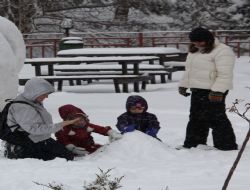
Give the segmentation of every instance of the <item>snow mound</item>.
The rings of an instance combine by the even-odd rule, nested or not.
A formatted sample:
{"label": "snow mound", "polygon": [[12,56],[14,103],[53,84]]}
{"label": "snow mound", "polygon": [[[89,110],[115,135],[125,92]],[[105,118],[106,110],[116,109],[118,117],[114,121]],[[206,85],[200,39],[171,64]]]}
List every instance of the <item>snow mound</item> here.
{"label": "snow mound", "polygon": [[122,160],[132,162],[139,162],[143,161],[145,162],[150,161],[150,162],[154,161],[165,160],[173,157],[171,154],[170,148],[165,144],[159,140],[158,140],[139,131],[135,131],[133,132],[127,133],[123,135],[123,138],[110,144],[104,146],[96,152],[85,159],[106,160],[112,159],[114,161],[120,161]]}

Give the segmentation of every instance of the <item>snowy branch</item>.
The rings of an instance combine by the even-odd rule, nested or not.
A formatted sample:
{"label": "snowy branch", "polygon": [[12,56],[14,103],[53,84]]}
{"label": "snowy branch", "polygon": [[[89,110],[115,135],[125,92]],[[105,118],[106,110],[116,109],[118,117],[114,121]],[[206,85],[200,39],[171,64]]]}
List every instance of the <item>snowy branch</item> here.
{"label": "snowy branch", "polygon": [[239,102],[243,102],[243,100],[237,99],[236,99],[231,108],[228,108],[229,112],[231,112],[235,113],[245,120],[250,123],[250,118],[246,116],[246,115],[250,108],[250,103],[245,104],[245,111],[244,111],[241,113],[238,108],[237,106],[241,103]]}

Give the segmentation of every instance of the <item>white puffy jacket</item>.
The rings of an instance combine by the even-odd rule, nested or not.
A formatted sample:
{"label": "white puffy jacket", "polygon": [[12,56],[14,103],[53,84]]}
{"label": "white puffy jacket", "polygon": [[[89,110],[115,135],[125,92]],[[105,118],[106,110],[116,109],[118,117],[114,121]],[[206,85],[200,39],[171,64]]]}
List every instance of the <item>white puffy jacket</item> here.
{"label": "white puffy jacket", "polygon": [[216,39],[215,42],[215,47],[209,54],[197,52],[188,54],[186,62],[185,71],[182,79],[179,85],[181,87],[192,88],[205,89],[209,89],[213,91],[224,92],[230,89],[232,89],[233,85],[233,70],[235,62],[235,56],[231,48],[221,43]]}
{"label": "white puffy jacket", "polygon": [[5,18],[0,16],[0,72],[0,110],[1,112],[3,108],[6,103],[5,104],[5,99],[11,98],[15,98],[17,94],[18,90],[18,74],[24,64],[25,54],[26,51],[24,41],[22,35],[18,29],[12,22]]}

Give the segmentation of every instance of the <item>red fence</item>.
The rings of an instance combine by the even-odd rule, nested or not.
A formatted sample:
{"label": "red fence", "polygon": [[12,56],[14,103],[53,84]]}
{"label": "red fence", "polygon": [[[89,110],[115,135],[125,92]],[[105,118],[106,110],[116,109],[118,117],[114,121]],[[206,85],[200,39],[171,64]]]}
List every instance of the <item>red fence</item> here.
{"label": "red fence", "polygon": [[[162,31],[160,32],[149,32],[141,33],[142,32],[121,33],[72,33],[71,36],[77,36],[82,38],[84,47],[145,47],[156,47],[160,46],[169,47],[175,47],[179,49],[185,53],[188,49],[189,41],[187,35],[189,31]],[[60,39],[64,37],[63,34],[34,34],[32,35],[24,35],[25,40],[27,49],[27,57],[55,57],[57,52],[59,48]],[[216,30],[215,34],[221,41],[227,44],[233,48],[238,57],[242,55],[250,55],[250,31],[225,31],[221,32]]]}
{"label": "red fence", "polygon": [[57,53],[59,47],[59,43],[60,39],[51,39],[47,38],[49,39],[25,39],[27,53],[27,57],[31,58],[36,57],[56,57],[56,53]]}

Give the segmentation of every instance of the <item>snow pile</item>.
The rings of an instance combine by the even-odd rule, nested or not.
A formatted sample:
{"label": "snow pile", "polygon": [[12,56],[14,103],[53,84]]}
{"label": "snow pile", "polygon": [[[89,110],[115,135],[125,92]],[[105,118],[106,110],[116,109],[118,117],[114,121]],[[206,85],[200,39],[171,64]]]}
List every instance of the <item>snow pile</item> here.
{"label": "snow pile", "polygon": [[[111,144],[105,146],[100,150],[93,155],[90,156],[89,159],[95,159],[96,161],[107,160],[112,160],[113,165],[115,162],[120,163],[121,159],[124,162],[136,164],[144,162],[161,161],[167,161],[168,158],[173,158],[169,152],[169,147],[164,143],[143,133],[139,131],[135,131],[125,134],[124,134],[122,139],[114,142]],[[161,154],[158,153],[160,152]]]}
{"label": "snow pile", "polygon": [[[0,189],[17,190],[47,190],[48,188],[36,185],[33,181],[45,184],[51,183],[62,184],[69,190],[83,190],[84,180],[88,183],[93,181],[100,172],[99,168],[104,171],[113,168],[110,173],[111,178],[125,176],[121,181],[122,186],[121,190],[137,190],[139,187],[142,190],[164,190],[168,186],[169,190],[217,190],[221,189],[227,174],[235,159],[238,151],[233,151],[205,150],[197,148],[190,149],[176,150],[175,147],[182,144],[184,139],[186,127],[188,120],[190,99],[179,96],[177,91],[179,78],[182,76],[182,72],[176,72],[173,76],[173,80],[165,84],[149,84],[146,91],[139,94],[148,101],[149,107],[149,112],[156,113],[161,127],[158,137],[163,141],[159,141],[136,131],[131,133],[125,134],[122,139],[108,145],[108,137],[98,135],[94,135],[95,141],[101,144],[107,144],[98,151],[90,155],[67,162],[66,160],[58,158],[54,160],[45,162],[40,160],[31,159],[9,160],[3,157],[2,152],[0,158],[0,166],[1,170],[0,175]],[[118,94],[114,93],[112,84],[104,83],[79,86],[65,86],[65,92],[59,92],[51,94],[45,102],[45,106],[52,115],[55,123],[61,121],[58,112],[58,107],[64,104],[73,104],[82,108],[89,116],[91,122],[106,126],[110,126],[115,129],[116,121],[116,117],[125,111],[125,103],[128,96],[135,93],[122,93]],[[237,60],[235,68],[234,90],[230,91],[227,100],[227,107],[231,106],[233,101],[237,98],[244,99],[246,103],[250,101],[250,89],[245,87],[249,87],[250,75],[250,57],[242,57]],[[250,184],[249,179],[250,149],[250,145],[247,144],[245,151],[237,168],[229,184],[228,190],[242,190],[249,189]],[[232,113],[227,114],[232,123],[237,139],[240,147],[248,130],[248,124],[238,116]],[[32,74],[26,65],[23,69],[22,74]],[[212,139],[210,134],[208,140],[208,145],[212,146]],[[239,107],[243,110],[245,102]],[[20,87],[20,93],[24,87]]]}

